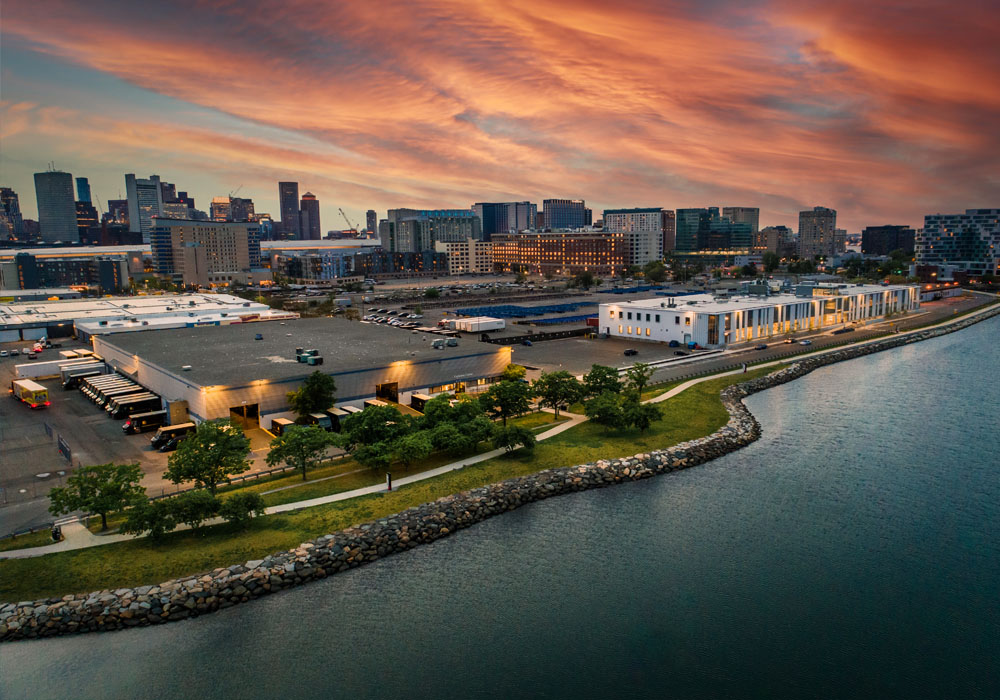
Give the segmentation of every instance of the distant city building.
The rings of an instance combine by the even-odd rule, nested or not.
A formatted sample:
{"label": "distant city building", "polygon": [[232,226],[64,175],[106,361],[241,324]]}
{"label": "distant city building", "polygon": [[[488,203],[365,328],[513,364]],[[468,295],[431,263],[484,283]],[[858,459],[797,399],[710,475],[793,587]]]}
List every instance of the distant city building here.
{"label": "distant city building", "polygon": [[903,225],[867,226],[862,232],[861,251],[863,255],[888,256],[890,252],[900,249],[910,255],[914,254],[916,233],[913,228]]}
{"label": "distant city building", "polygon": [[75,204],[78,236],[80,241],[91,241],[95,239],[99,240],[100,236],[100,221],[98,213],[95,207],[88,201],[77,201]]}
{"label": "distant city building", "polygon": [[230,220],[234,222],[250,222],[255,221],[255,212],[253,200],[249,198],[230,197]]}
{"label": "distant city building", "polygon": [[377,211],[369,209],[366,213],[366,230],[373,234],[377,234],[378,230],[378,226]]}
{"label": "distant city building", "polygon": [[308,240],[320,240],[322,237],[320,218],[320,208],[318,200],[310,191],[301,196],[300,209],[301,217],[300,222],[301,238]]}
{"label": "distant city building", "polygon": [[489,274],[493,272],[493,241],[482,241],[470,238],[463,241],[435,241],[435,252],[447,254],[448,270],[448,275],[475,274]]}
{"label": "distant city building", "polygon": [[812,259],[816,256],[832,257],[838,254],[836,232],[836,210],[823,207],[815,207],[811,210],[801,211],[799,215],[799,230],[798,253],[801,259]]}
{"label": "distant city building", "polygon": [[745,253],[750,251],[754,241],[751,223],[744,221],[733,221],[729,216],[720,216],[718,207],[677,209],[676,214],[676,241],[675,250],[679,252],[712,251],[721,251]]}
{"label": "distant city building", "polygon": [[77,201],[88,204],[92,204],[92,196],[88,178],[84,177],[76,177]]}
{"label": "distant city building", "polygon": [[662,215],[663,222],[662,227],[663,236],[662,239],[662,248],[664,256],[675,250],[676,246],[676,215],[674,211],[670,210],[663,210]]}
{"label": "distant city building", "polygon": [[528,232],[493,235],[493,246],[494,269],[503,272],[530,271],[542,274],[571,275],[586,271],[598,276],[611,276],[620,274],[625,266],[626,246],[624,233],[610,233],[602,231],[549,231],[545,232]]}
{"label": "distant city building", "polygon": [[917,233],[915,240],[915,256],[917,266],[947,266],[974,275],[991,274],[1000,276],[1000,208],[988,209],[967,209],[964,214],[926,214],[923,229]]}
{"label": "distant city building", "polygon": [[452,209],[436,210],[390,209],[386,219],[379,223],[379,236],[383,245],[389,252],[414,252],[433,251],[435,242],[440,241],[461,241],[471,238],[482,241],[483,237],[480,218],[473,210]]}
{"label": "distant city building", "polygon": [[584,200],[548,199],[543,201],[544,227],[552,229],[578,229],[586,226],[586,209]]}
{"label": "distant city building", "polygon": [[698,251],[698,231],[708,230],[713,222],[719,219],[719,210],[717,206],[708,208],[684,208],[676,210],[675,225],[675,250],[682,252]]}
{"label": "distant city building", "polygon": [[279,182],[279,204],[281,221],[280,228],[282,237],[289,239],[302,239],[299,212],[299,191],[297,182]]}
{"label": "distant city building", "polygon": [[129,208],[127,199],[107,200],[108,211],[102,216],[102,220],[115,223],[128,225],[129,221]]}
{"label": "distant city building", "polygon": [[41,257],[26,253],[18,253],[10,260],[0,261],[0,289],[28,289],[57,288],[84,285],[106,294],[119,293],[129,287],[128,260],[126,256],[68,257]]}
{"label": "distant city building", "polygon": [[188,207],[186,203],[179,201],[173,202],[165,202],[162,207],[162,218],[198,220],[209,220],[209,215],[202,211]]}
{"label": "distant city building", "polygon": [[25,233],[23,219],[20,208],[18,194],[9,187],[0,187],[0,238],[7,238],[22,239]]}
{"label": "distant city building", "polygon": [[734,223],[744,223],[749,225],[751,233],[756,233],[759,229],[759,208],[751,207],[723,207],[721,216],[729,218]]}
{"label": "distant city building", "polygon": [[643,266],[649,262],[663,259],[663,234],[664,218],[662,208],[605,209],[603,214],[604,232],[623,233],[625,240],[625,266]]}
{"label": "distant city building", "polygon": [[333,286],[375,277],[402,278],[426,275],[447,274],[448,268],[447,254],[431,251],[404,253],[392,252],[378,248],[361,250],[349,248],[336,249],[319,253],[288,253],[278,254],[273,257],[272,270],[298,284],[321,285]]}
{"label": "distant city building", "polygon": [[146,179],[138,178],[133,174],[125,174],[128,206],[128,221],[131,232],[141,232],[144,242],[149,242],[154,218],[163,214],[162,206],[163,202],[161,183],[159,176],[153,175]]}
{"label": "distant city building", "polygon": [[208,221],[186,221],[158,219],[152,231],[151,251],[154,272],[186,285],[208,286],[228,285],[234,282],[245,283],[254,279],[254,271],[259,272],[261,265],[260,230],[258,224]]}
{"label": "distant city building", "polygon": [[164,202],[170,202],[175,201],[179,198],[174,184],[166,182],[160,182],[161,196],[161,200]]}
{"label": "distant city building", "polygon": [[545,217],[544,212],[536,212],[534,228],[538,230],[545,228]]}
{"label": "distant city building", "polygon": [[58,171],[48,171],[34,174],[34,178],[39,219],[40,235],[42,241],[51,242],[79,242],[78,227],[72,177],[70,173]]}
{"label": "distant city building", "polygon": [[210,210],[209,214],[212,221],[218,221],[222,222],[231,221],[231,209],[230,198],[228,197],[214,197],[210,205]]}
{"label": "distant city building", "polygon": [[475,203],[471,208],[482,220],[483,239],[488,241],[493,234],[527,230],[535,227],[537,215],[537,206],[527,201],[521,202],[483,203]]}
{"label": "distant city building", "polygon": [[755,234],[754,239],[754,248],[759,251],[765,251],[772,252],[784,258],[797,253],[797,248],[794,239],[794,233],[789,227],[780,225],[766,227]]}

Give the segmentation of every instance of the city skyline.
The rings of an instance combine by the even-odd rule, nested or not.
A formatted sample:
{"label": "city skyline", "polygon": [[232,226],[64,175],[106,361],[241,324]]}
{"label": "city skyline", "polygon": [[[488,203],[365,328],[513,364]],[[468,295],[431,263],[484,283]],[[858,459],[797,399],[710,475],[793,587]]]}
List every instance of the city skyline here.
{"label": "city skyline", "polygon": [[[4,8],[3,184],[21,193],[24,216],[37,219],[30,178],[50,161],[76,177],[86,177],[101,204],[124,193],[124,173],[156,173],[206,201],[242,186],[259,210],[278,216],[276,181],[298,181],[318,197],[325,229],[345,227],[337,207],[359,222],[368,208],[466,207],[477,201],[583,199],[595,209],[655,205],[673,209],[722,205],[761,207],[760,226],[794,223],[800,210],[830,206],[851,233],[878,224],[920,225],[925,214],[989,206],[1000,188],[995,171],[1000,140],[991,127],[1000,117],[997,53],[983,52],[991,31],[985,2],[912,12],[912,3],[864,4],[859,2],[734,4],[624,3],[607,10],[595,3],[510,3],[506,12],[451,2],[407,4],[407,11],[310,4],[308,12],[287,12],[281,24],[255,3],[186,3],[164,15],[109,0],[84,6],[57,2]],[[389,35],[406,35],[407,42],[382,42]]]}

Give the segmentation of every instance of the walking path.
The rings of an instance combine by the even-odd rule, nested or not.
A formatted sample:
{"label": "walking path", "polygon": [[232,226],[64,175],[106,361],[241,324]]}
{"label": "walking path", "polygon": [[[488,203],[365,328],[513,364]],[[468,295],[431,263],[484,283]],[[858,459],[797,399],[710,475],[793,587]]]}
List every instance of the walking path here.
{"label": "walking path", "polygon": [[[64,537],[63,541],[44,546],[0,552],[0,560],[8,558],[27,558],[55,552],[74,550],[134,539],[132,535],[112,534],[99,536],[91,533],[81,521],[71,521],[61,525]],[[288,512],[386,491],[386,485],[381,483],[370,486],[307,500],[273,506],[266,509],[267,515]],[[502,455],[505,451],[500,448],[470,457],[430,470],[404,477],[394,481],[394,487],[404,486],[460,469]],[[751,366],[755,369],[793,363],[803,359],[840,351],[851,346],[860,346],[880,341],[884,336],[766,362]],[[646,401],[646,403],[658,403],[670,399],[698,383],[745,372],[742,368],[690,379],[674,388]],[[536,440],[541,441],[559,434],[587,420],[585,416],[564,412],[567,420],[537,435]],[[906,336],[950,323],[956,319],[948,318],[937,324],[899,333]],[[966,318],[981,314],[993,308],[989,306],[974,311],[961,318]],[[208,525],[224,522],[220,517],[204,523]],[[187,525],[179,525],[177,530],[187,529]]]}

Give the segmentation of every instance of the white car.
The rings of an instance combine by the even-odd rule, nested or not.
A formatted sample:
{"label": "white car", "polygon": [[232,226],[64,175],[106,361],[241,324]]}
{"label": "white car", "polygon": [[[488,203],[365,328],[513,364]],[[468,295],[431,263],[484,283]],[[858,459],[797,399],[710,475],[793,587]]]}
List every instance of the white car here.
{"label": "white car", "polygon": [[7,350],[3,350],[1,351],[0,352],[0,357],[7,357],[9,356],[9,352]]}

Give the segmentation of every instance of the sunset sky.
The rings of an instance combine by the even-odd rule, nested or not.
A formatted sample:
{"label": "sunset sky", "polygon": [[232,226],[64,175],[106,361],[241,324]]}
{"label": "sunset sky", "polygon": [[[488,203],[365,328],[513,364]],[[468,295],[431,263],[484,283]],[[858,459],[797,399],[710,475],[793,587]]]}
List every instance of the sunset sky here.
{"label": "sunset sky", "polygon": [[52,162],[76,176],[88,176],[100,203],[124,194],[124,173],[157,174],[193,195],[200,210],[236,187],[277,218],[277,180],[290,179],[320,197],[324,230],[344,228],[337,206],[362,223],[365,209],[397,207],[468,207],[473,201],[540,200],[549,197],[584,198],[597,212],[611,206],[760,206],[762,224],[797,225],[797,211],[820,204],[839,210],[839,224],[853,233],[872,223],[922,224],[924,214],[1000,205],[1000,17],[995,0],[649,1],[526,0],[492,1],[176,0],[166,3],[119,0],[22,0],[3,3],[0,183],[18,190],[26,217],[36,216],[32,174]]}

